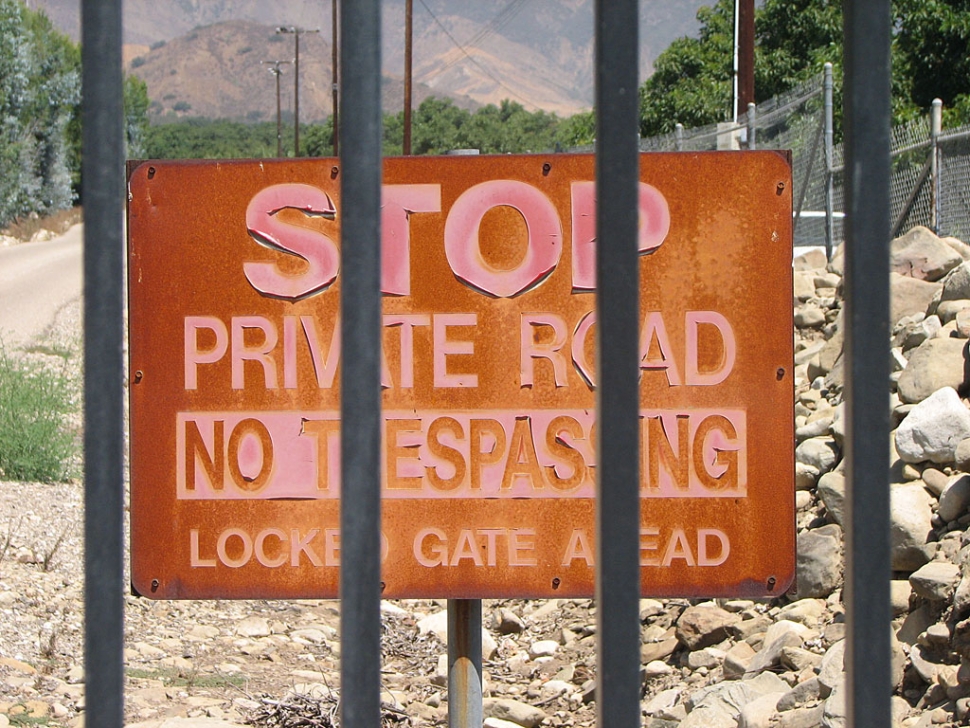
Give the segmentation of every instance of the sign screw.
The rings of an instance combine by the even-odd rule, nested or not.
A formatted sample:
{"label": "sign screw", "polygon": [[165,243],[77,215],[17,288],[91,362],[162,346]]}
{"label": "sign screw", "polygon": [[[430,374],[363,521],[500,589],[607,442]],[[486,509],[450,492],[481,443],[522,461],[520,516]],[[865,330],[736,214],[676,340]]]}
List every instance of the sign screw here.
{"label": "sign screw", "polygon": [[149,167],[147,175],[148,179],[153,179],[156,173],[156,169],[152,166],[153,167]]}
{"label": "sign screw", "polygon": [[151,583],[151,590],[153,593],[157,591],[160,585],[159,580],[155,579],[153,579]]}
{"label": "sign screw", "polygon": [[143,371],[139,370],[134,373],[134,383],[137,384],[141,382],[143,378]]}
{"label": "sign screw", "polygon": [[331,178],[334,179],[338,176],[339,172],[339,168],[336,166],[332,166],[331,171]]}
{"label": "sign screw", "polygon": [[776,583],[776,579],[773,575],[767,578],[767,589],[771,592],[775,587]]}
{"label": "sign screw", "polygon": [[547,176],[550,173],[551,169],[551,164],[547,162],[543,164],[542,169],[543,176]]}
{"label": "sign screw", "polygon": [[779,382],[780,381],[784,378],[785,374],[785,370],[783,367],[779,367],[776,371],[776,378]]}
{"label": "sign screw", "polygon": [[785,189],[786,186],[784,182],[778,182],[776,189],[776,195],[781,195]]}
{"label": "sign screw", "polygon": [[561,581],[559,577],[555,577],[552,581],[552,587],[555,591],[556,590],[558,589],[561,583]]}

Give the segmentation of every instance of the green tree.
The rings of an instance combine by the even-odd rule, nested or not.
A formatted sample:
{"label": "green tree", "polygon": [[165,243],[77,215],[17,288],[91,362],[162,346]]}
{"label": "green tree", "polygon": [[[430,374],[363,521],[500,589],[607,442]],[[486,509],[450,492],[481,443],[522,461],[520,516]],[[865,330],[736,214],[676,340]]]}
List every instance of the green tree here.
{"label": "green tree", "polygon": [[[967,0],[893,0],[892,95],[894,122],[904,121],[926,111],[935,97],[943,99],[949,123],[970,122],[970,4]],[[720,0],[712,7],[701,8],[697,15],[701,23],[699,38],[679,38],[656,59],[655,72],[640,88],[641,134],[648,136],[671,131],[677,121],[690,128],[725,120],[730,116],[733,46],[733,0]],[[840,0],[766,0],[756,12],[755,89],[757,103],[785,91],[819,73],[826,61],[834,64],[837,117],[841,108],[842,16]]]}
{"label": "green tree", "polygon": [[33,212],[46,213],[71,206],[75,198],[72,182],[76,178],[79,159],[72,135],[72,121],[76,117],[80,96],[80,55],[77,46],[57,31],[43,13],[30,10],[17,0],[0,0],[0,226],[19,216]]}
{"label": "green tree", "polygon": [[124,128],[127,153],[127,157],[131,159],[141,158],[145,157],[148,128],[149,124],[148,115],[149,100],[146,83],[135,75],[126,75],[124,80],[123,101],[125,120]]}
{"label": "green tree", "polygon": [[595,141],[596,129],[595,115],[593,111],[581,112],[563,120],[558,127],[556,135],[556,143],[562,148],[567,149],[574,147],[589,145]]}
{"label": "green tree", "polygon": [[909,103],[896,106],[897,113],[910,115],[930,106],[934,98],[941,98],[948,115],[948,123],[970,123],[970,4],[965,0],[896,0],[894,4],[897,30],[893,39],[894,91]]}
{"label": "green tree", "polygon": [[733,29],[733,0],[720,0],[712,7],[703,7],[696,13],[701,25],[699,38],[682,37],[674,41],[655,61],[653,74],[640,87],[640,126],[642,136],[651,136],[672,131],[678,122],[688,127],[700,126],[725,120],[730,109],[732,89]]}

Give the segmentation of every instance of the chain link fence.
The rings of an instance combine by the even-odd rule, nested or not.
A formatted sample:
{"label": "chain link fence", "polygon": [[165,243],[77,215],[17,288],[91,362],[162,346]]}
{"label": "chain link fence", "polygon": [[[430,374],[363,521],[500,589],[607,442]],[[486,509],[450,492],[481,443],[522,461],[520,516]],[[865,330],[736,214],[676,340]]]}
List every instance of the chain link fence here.
{"label": "chain link fence", "polygon": [[[843,239],[844,197],[844,167],[842,143],[833,144],[831,67],[827,64],[824,72],[789,91],[748,109],[738,120],[689,129],[677,124],[673,132],[640,140],[640,151],[695,151],[761,149],[792,150],[794,193],[794,247],[825,246],[829,254]],[[942,131],[942,107],[937,101],[930,114],[893,128],[891,144],[892,153],[891,206],[893,238],[920,224],[941,235],[970,240],[970,125]],[[593,151],[592,146],[571,151]]]}

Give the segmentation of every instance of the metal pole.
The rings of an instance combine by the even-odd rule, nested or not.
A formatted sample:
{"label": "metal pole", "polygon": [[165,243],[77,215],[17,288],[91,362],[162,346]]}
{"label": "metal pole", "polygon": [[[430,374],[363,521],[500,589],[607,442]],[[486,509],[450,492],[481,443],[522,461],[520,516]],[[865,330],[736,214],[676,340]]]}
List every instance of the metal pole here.
{"label": "metal pole", "polygon": [[595,7],[596,102],[597,138],[596,164],[597,292],[597,421],[596,578],[598,671],[596,693],[597,721],[600,728],[632,728],[640,725],[640,625],[638,611],[640,592],[639,540],[640,518],[638,342],[639,317],[638,202],[639,163],[638,142],[638,4],[636,0],[597,0]]}
{"label": "metal pole", "polygon": [[845,602],[847,609],[846,695],[847,725],[851,728],[877,728],[891,724],[890,610],[889,457],[890,409],[888,396],[890,325],[889,316],[890,134],[890,42],[892,23],[890,0],[844,0],[845,97],[844,108],[846,196],[845,301],[847,514]]}
{"label": "metal pole", "polygon": [[481,728],[483,720],[482,669],[482,601],[475,599],[449,599],[447,604],[448,628],[448,728]]}
{"label": "metal pole", "polygon": [[299,75],[299,61],[300,29],[296,28],[294,30],[295,45],[294,68],[294,158],[299,157]]}
{"label": "metal pole", "polygon": [[930,150],[931,160],[931,228],[936,235],[940,234],[940,158],[939,141],[942,131],[942,100],[937,98],[932,101],[931,114],[931,146]]}
{"label": "metal pole", "polygon": [[404,108],[403,131],[403,155],[411,155],[412,107],[412,80],[413,0],[406,0],[405,9],[405,59],[404,82]]}
{"label": "metal pole", "polygon": [[283,156],[282,151],[281,126],[281,107],[280,84],[280,79],[281,71],[278,65],[277,66],[274,73],[276,82],[276,97],[277,119],[277,157],[280,158]]}
{"label": "metal pole", "polygon": [[748,150],[756,150],[756,106],[753,102],[747,104],[747,146]]}
{"label": "metal pole", "polygon": [[823,94],[824,98],[824,143],[825,165],[825,245],[827,260],[832,260],[834,244],[834,133],[833,108],[833,85],[832,64],[827,62],[824,66]]}
{"label": "metal pole", "polygon": [[84,658],[86,695],[85,721],[90,726],[120,728],[123,724],[124,683],[123,660],[124,632],[123,498],[124,488],[123,335],[123,285],[124,267],[123,206],[125,201],[122,52],[122,0],[82,0],[82,130],[85,221],[84,240],[84,334],[85,630]]}
{"label": "metal pole", "polygon": [[332,94],[332,116],[333,138],[333,152],[334,156],[339,156],[339,127],[338,68],[338,0],[331,0],[332,18]]}
{"label": "metal pole", "polygon": [[280,81],[280,76],[282,72],[281,65],[290,62],[288,61],[280,60],[268,61],[261,61],[261,64],[270,65],[269,72],[275,76],[276,86],[277,146],[277,158],[283,157],[282,148],[281,104]]}
{"label": "metal pole", "polygon": [[380,240],[382,115],[381,104],[380,0],[354,0],[343,5],[341,22],[342,62],[346,84],[342,98],[341,117],[347,120],[340,161],[342,209],[341,252],[342,259],[341,316],[341,341],[343,361],[341,376],[341,498],[340,502],[341,558],[340,584],[342,640],[350,647],[341,651],[341,728],[373,728],[380,725],[380,701],[381,495],[381,396],[380,373],[381,339]]}
{"label": "metal pole", "polygon": [[679,122],[675,124],[675,145],[676,151],[683,151],[683,137],[684,129],[683,124]]}

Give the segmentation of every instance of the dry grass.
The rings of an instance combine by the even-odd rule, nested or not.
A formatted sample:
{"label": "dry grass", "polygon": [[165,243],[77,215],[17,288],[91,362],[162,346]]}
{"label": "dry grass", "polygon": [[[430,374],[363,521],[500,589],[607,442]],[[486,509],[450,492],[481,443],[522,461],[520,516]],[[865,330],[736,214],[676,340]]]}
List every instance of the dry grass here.
{"label": "dry grass", "polygon": [[56,235],[60,235],[66,232],[73,225],[83,221],[83,211],[81,207],[75,207],[68,210],[59,211],[47,217],[30,216],[17,219],[5,230],[0,231],[0,234],[12,237],[25,242],[32,240],[37,233],[42,230],[47,230]]}

